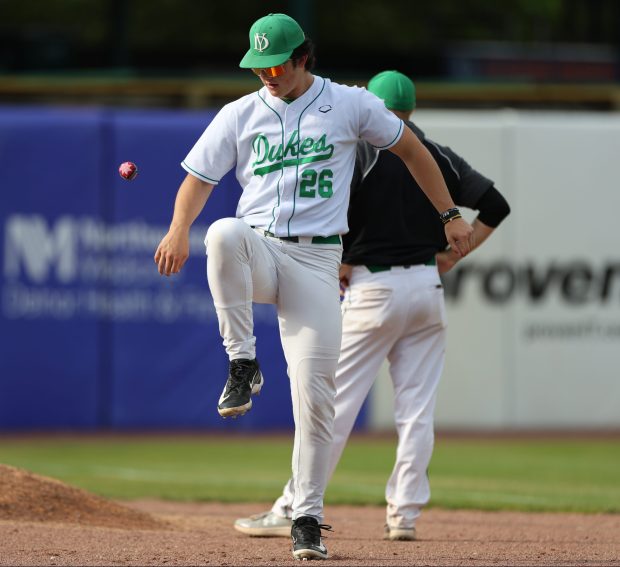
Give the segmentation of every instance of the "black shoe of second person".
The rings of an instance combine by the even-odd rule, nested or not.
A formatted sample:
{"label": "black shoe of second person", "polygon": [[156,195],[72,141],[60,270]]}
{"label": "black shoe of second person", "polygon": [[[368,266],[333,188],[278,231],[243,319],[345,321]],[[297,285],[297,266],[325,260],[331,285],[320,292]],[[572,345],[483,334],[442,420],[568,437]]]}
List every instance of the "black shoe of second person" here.
{"label": "black shoe of second person", "polygon": [[325,546],[322,542],[321,533],[321,529],[332,531],[331,526],[327,525],[319,524],[315,518],[308,516],[303,516],[293,521],[291,532],[293,547],[293,557],[298,560],[327,559],[328,553]]}
{"label": "black shoe of second person", "polygon": [[251,409],[252,405],[251,395],[259,394],[264,382],[263,377],[256,359],[251,360],[247,359],[237,359],[230,362],[228,379],[218,402],[218,412],[223,417],[242,415]]}

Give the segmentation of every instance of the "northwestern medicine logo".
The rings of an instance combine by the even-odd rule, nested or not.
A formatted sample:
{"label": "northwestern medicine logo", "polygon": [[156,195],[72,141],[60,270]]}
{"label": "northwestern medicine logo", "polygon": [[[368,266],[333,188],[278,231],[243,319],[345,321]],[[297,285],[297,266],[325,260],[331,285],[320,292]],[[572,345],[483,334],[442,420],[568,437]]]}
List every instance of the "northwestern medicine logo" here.
{"label": "northwestern medicine logo", "polygon": [[284,148],[283,144],[271,145],[266,135],[261,133],[256,136],[252,143],[252,150],[256,157],[252,163],[253,175],[262,175],[288,167],[294,167],[302,164],[327,160],[333,155],[334,149],[333,144],[328,144],[324,133],[317,141],[310,136],[301,141],[297,129],[292,134]]}
{"label": "northwestern medicine logo", "polygon": [[[2,267],[5,283],[28,281],[38,285],[45,284],[53,278],[61,284],[70,284],[80,280],[98,280],[111,270],[124,271],[127,277],[138,270],[143,280],[149,272],[156,273],[152,266],[152,252],[166,231],[165,226],[149,224],[140,219],[121,223],[107,224],[97,217],[64,215],[52,221],[39,214],[14,214],[5,219],[3,248],[4,254]],[[204,253],[203,237],[207,227],[198,227],[190,236],[190,249],[192,254]]]}
{"label": "northwestern medicine logo", "polygon": [[75,219],[67,216],[59,218],[52,227],[48,226],[46,219],[38,215],[15,215],[8,218],[5,227],[4,260],[4,275],[8,281],[18,280],[22,269],[31,281],[35,283],[44,283],[49,279],[50,270],[54,271],[58,281],[66,284],[76,279],[78,267],[78,236]]}

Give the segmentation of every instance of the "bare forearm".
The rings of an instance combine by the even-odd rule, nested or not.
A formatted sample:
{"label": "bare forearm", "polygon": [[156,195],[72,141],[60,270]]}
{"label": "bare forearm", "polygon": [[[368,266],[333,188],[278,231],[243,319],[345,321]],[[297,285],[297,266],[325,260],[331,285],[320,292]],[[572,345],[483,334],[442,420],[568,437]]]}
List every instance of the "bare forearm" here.
{"label": "bare forearm", "polygon": [[430,153],[424,148],[425,151],[417,153],[414,159],[407,163],[407,167],[416,180],[418,184],[438,212],[442,212],[454,207],[456,207],[450,195],[440,170]]}
{"label": "bare forearm", "polygon": [[472,251],[479,247],[494,231],[495,229],[483,223],[476,218],[472,224],[473,231],[472,242]]}
{"label": "bare forearm", "polygon": [[204,182],[191,175],[187,175],[179,188],[175,202],[173,217],[169,230],[160,243],[155,253],[154,260],[157,265],[160,274],[169,276],[180,271],[189,256],[189,233],[191,225],[203,209],[210,194],[213,189],[213,185]]}
{"label": "bare forearm", "polygon": [[[430,153],[408,127],[405,129],[400,139],[390,150],[400,157],[417,183],[439,213],[446,211],[455,207],[441,172],[437,164]],[[462,257],[470,252],[470,239],[472,232],[472,227],[458,214],[446,223],[444,228],[448,242]]]}
{"label": "bare forearm", "polygon": [[203,209],[208,199],[213,188],[213,185],[204,182],[193,176],[188,174],[180,186],[176,197],[173,216],[171,224],[171,228],[189,228]]}
{"label": "bare forearm", "polygon": [[[477,248],[494,232],[495,228],[486,225],[476,218],[472,223],[473,233],[471,239],[471,252]],[[448,248],[448,249],[437,254],[437,262],[440,273],[444,273],[450,270],[462,257],[452,248]]]}
{"label": "bare forearm", "polygon": [[402,138],[392,149],[404,162],[412,176],[438,212],[442,212],[455,206],[444,180],[440,169],[430,153],[409,129],[405,128]]}

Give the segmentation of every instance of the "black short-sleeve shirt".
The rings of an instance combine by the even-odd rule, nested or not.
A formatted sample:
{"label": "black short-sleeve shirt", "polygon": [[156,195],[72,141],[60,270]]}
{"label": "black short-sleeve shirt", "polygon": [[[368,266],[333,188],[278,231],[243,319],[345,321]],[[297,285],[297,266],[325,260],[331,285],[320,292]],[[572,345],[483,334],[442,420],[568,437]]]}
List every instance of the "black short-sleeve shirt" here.
{"label": "black short-sleeve shirt", "polygon": [[[400,265],[425,263],[447,246],[444,228],[433,205],[417,184],[400,158],[388,150],[378,151],[365,142],[359,142],[352,185],[349,212],[349,233],[343,237],[344,249],[343,262],[351,264]],[[424,133],[411,122],[406,122],[437,162],[453,200],[459,206],[475,209],[479,200],[494,183],[471,167],[467,162],[448,147],[442,146],[425,137]]]}

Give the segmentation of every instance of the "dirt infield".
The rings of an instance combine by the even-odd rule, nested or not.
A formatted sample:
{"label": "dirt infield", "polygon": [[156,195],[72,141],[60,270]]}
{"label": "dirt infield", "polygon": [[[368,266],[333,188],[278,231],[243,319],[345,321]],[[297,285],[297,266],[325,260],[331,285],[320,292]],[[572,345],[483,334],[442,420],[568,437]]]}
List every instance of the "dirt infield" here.
{"label": "dirt infield", "polygon": [[[0,565],[117,565],[121,566],[264,565],[300,565],[291,558],[289,541],[283,538],[249,538],[231,528],[235,518],[265,510],[265,504],[180,503],[153,501],[122,503],[111,502],[57,481],[0,465]],[[332,524],[335,530],[326,542],[331,558],[320,565],[371,565],[380,566],[409,565],[483,566],[620,565],[620,515],[536,514],[503,512],[454,511],[431,509],[424,512],[418,524],[418,542],[389,542],[381,540],[384,508],[336,506],[326,508],[326,522]]]}

